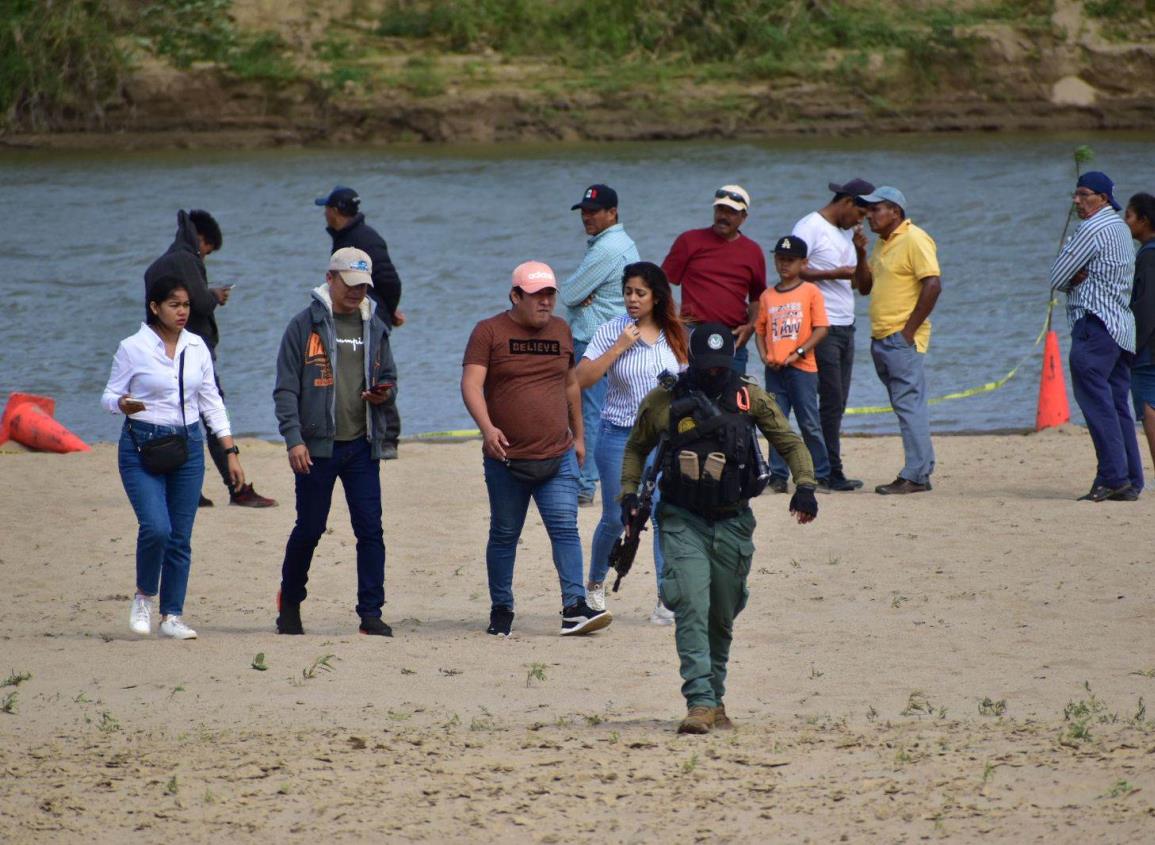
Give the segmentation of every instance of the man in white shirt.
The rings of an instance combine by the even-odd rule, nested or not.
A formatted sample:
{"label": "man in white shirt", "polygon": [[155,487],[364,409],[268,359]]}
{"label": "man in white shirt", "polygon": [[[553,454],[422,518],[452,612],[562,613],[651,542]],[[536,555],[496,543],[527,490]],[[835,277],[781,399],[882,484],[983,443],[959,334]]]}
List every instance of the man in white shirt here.
{"label": "man in white shirt", "polygon": [[858,203],[857,196],[873,193],[874,185],[856,177],[845,184],[828,183],[834,197],[827,205],[799,220],[791,233],[809,245],[808,264],[799,274],[805,280],[815,283],[822,292],[830,324],[827,336],[814,350],[818,368],[819,412],[823,436],[830,459],[831,474],[827,479],[818,479],[819,487],[835,491],[854,491],[864,486],[861,480],[847,478],[844,473],[840,449],[841,422],[847,405],[854,358],[854,291],[859,287],[859,275],[867,270],[866,249],[867,241],[861,227],[866,211],[865,205]]}

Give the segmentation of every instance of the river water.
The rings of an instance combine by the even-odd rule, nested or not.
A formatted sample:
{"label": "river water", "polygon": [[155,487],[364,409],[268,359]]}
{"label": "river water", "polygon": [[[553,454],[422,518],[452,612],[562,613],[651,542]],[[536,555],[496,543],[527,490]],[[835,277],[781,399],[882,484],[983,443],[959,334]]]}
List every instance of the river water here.
{"label": "river water", "polygon": [[[936,238],[944,278],[927,366],[933,396],[1001,379],[1028,352],[1045,319],[1049,272],[1074,183],[1073,149],[1084,142],[1095,149],[1094,166],[1112,175],[1122,200],[1138,190],[1155,191],[1150,134],[1079,137],[982,135],[769,141],[763,144],[684,143],[280,150],[234,153],[199,151],[115,153],[0,152],[0,199],[7,210],[0,240],[0,402],[14,389],[56,397],[58,418],[87,441],[114,440],[121,420],[100,410],[99,399],[117,343],[140,325],[143,269],[172,242],[177,208],[208,208],[223,226],[225,247],[207,260],[211,284],[236,283],[231,302],[218,312],[220,370],[235,433],[277,438],[271,395],[276,350],[285,325],[324,276],[329,245],[321,211],[311,201],[339,182],[358,189],[367,218],[385,237],[404,284],[402,307],[410,322],[394,334],[404,434],[474,427],[457,391],[462,350],[475,321],[504,309],[511,269],[526,258],[545,260],[562,276],[576,268],[584,249],[585,235],[571,206],[593,181],[618,189],[623,221],[645,259],[660,262],[678,232],[710,224],[712,192],[720,183],[742,183],[752,194],[752,212],[744,232],[766,247],[829,197],[826,182],[860,176],[905,190],[912,219]],[[1033,425],[1042,347],[1038,348],[1006,388],[932,406],[936,432],[1017,429]],[[852,405],[886,404],[869,356],[867,301],[861,300]],[[892,414],[847,417],[848,432],[895,432]],[[1065,353],[1069,337],[1061,307],[1055,319]]]}

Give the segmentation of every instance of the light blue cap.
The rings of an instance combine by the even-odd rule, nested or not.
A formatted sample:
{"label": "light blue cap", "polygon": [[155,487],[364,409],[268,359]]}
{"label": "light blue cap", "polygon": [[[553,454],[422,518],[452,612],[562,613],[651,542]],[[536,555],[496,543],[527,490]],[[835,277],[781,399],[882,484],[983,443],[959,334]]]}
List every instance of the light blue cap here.
{"label": "light blue cap", "polygon": [[875,203],[883,201],[888,201],[900,207],[905,211],[907,206],[907,202],[903,193],[896,188],[889,186],[882,186],[877,188],[874,192],[866,195],[862,195],[858,198],[865,203]]}

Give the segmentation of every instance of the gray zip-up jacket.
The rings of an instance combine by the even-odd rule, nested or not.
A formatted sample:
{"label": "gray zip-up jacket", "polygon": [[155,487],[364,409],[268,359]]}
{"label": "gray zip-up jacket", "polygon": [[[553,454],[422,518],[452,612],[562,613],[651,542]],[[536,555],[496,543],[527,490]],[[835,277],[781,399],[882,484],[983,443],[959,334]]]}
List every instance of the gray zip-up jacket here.
{"label": "gray zip-up jacket", "polygon": [[[291,320],[284,334],[278,354],[276,382],[273,395],[279,429],[288,449],[304,443],[312,457],[328,458],[332,456],[336,423],[335,358],[336,332],[328,286],[324,283],[313,291],[311,304]],[[390,329],[376,312],[376,304],[368,297],[360,303],[364,331],[364,347],[365,383],[367,387],[386,382],[396,383],[396,370],[389,342]],[[367,436],[371,442],[373,458],[380,459],[386,431],[385,404],[375,405],[366,402]]]}

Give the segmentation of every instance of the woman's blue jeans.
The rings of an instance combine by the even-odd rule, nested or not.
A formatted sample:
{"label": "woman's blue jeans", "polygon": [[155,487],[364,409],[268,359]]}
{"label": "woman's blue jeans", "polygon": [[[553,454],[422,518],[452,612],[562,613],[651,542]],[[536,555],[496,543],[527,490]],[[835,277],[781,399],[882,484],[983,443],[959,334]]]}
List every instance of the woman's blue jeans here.
{"label": "woman's blue jeans", "polygon": [[486,559],[492,608],[514,608],[512,581],[516,553],[531,497],[535,502],[550,539],[554,564],[559,577],[564,608],[571,607],[587,599],[582,579],[583,569],[582,550],[577,525],[579,470],[575,452],[571,449],[564,456],[561,467],[551,479],[535,484],[519,481],[500,460],[484,456],[484,473],[490,505],[491,522],[486,552]]}
{"label": "woman's blue jeans", "polygon": [[156,475],[145,470],[129,432],[129,426],[139,443],[182,432],[182,426],[162,426],[127,419],[119,441],[118,464],[122,483],[135,512],[139,525],[136,553],[136,588],[145,595],[159,595],[159,612],[165,615],[182,615],[191,562],[191,536],[204,476],[204,434],[199,422],[188,426],[188,461],[167,475]]}
{"label": "woman's blue jeans", "polygon": [[[615,541],[622,533],[621,508],[617,500],[621,492],[621,474],[623,455],[632,427],[621,426],[602,420],[597,442],[595,457],[602,483],[602,515],[593,537],[589,582],[596,583],[604,581],[609,570],[609,555]],[[658,534],[657,507],[659,497],[656,488],[653,503],[653,552],[656,576],[659,585],[664,563]],[[655,458],[655,453],[651,453],[647,461],[648,467]]]}

